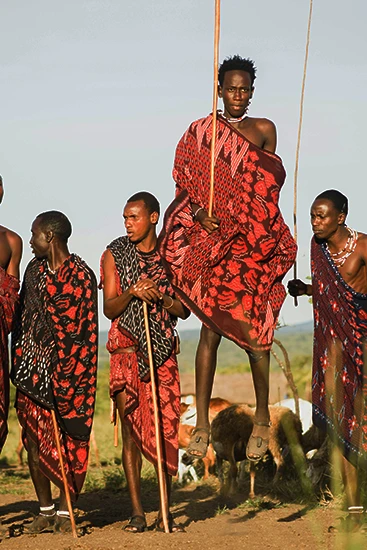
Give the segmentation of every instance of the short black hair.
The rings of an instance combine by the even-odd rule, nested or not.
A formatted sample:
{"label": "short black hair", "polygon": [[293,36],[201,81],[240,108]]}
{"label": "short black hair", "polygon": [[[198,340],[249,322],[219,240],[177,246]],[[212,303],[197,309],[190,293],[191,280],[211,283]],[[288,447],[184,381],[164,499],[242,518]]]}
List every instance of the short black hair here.
{"label": "short black hair", "polygon": [[150,193],[145,191],[142,191],[135,194],[128,199],[127,202],[128,203],[140,201],[143,201],[150,215],[154,212],[157,212],[159,216],[160,214],[160,204],[156,197]]}
{"label": "short black hair", "polygon": [[337,190],[331,189],[332,190],[327,190],[318,195],[315,200],[322,199],[326,199],[331,201],[336,209],[341,213],[344,213],[347,217],[348,211],[348,198]]}
{"label": "short black hair", "polygon": [[49,211],[39,214],[36,218],[36,220],[39,220],[42,231],[52,231],[59,239],[65,243],[67,243],[69,238],[72,233],[72,226],[69,220],[66,215],[61,212],[57,211]]}
{"label": "short black hair", "polygon": [[219,85],[222,87],[223,86],[224,78],[226,72],[234,70],[239,71],[243,71],[249,73],[251,81],[251,85],[252,87],[256,78],[256,68],[254,63],[255,62],[248,58],[243,58],[238,55],[235,55],[231,57],[227,57],[219,67],[218,76]]}

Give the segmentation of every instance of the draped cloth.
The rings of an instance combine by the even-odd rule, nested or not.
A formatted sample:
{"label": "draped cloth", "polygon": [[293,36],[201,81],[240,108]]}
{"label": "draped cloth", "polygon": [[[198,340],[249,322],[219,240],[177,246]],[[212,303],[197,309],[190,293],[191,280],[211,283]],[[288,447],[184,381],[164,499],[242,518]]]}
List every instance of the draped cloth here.
{"label": "draped cloth", "polygon": [[334,441],[341,449],[344,455],[352,464],[367,467],[367,438],[366,377],[364,362],[367,358],[366,351],[367,327],[367,294],[361,294],[353,290],[344,280],[334,263],[324,243],[317,242],[313,237],[311,245],[311,261],[314,315],[314,343],[312,387],[313,417],[314,424],[320,428],[328,431]]}
{"label": "draped cloth", "polygon": [[[127,308],[120,317],[113,320],[108,335],[107,349],[110,354],[110,397],[115,400],[118,393],[124,390],[126,397],[124,422],[129,425],[134,442],[148,461],[157,465],[156,435],[155,430],[151,383],[148,375],[141,379],[139,365],[139,348],[136,352],[128,353],[115,353],[118,349],[139,346],[142,336],[141,332],[145,331],[142,312],[140,317],[135,320],[134,335],[126,329],[126,317],[131,315],[131,311]],[[178,368],[175,351],[171,349],[170,356],[159,366],[155,363],[157,398],[161,431],[163,469],[171,475],[176,475],[178,464],[178,433],[180,413],[180,389]],[[122,270],[125,265],[125,271],[129,271],[129,264],[122,262],[118,268],[115,262],[115,279],[117,292],[120,296],[125,289],[140,278],[148,278],[155,279],[161,292],[173,296],[173,291],[162,268],[161,260],[157,252],[146,254],[142,253],[136,249],[140,276],[128,283],[125,275],[122,275]],[[149,307],[149,322],[152,329],[152,320],[157,327],[161,323],[161,330],[168,330],[168,323],[172,332],[176,322],[176,318],[170,315],[168,310],[164,310],[164,314],[168,313],[167,319],[163,321],[161,315],[161,307],[159,303]],[[155,332],[151,330],[151,336],[154,361],[156,345]],[[101,260],[101,287],[104,282],[103,266],[104,253]],[[162,287],[160,281],[166,281]],[[122,245],[127,241],[119,241]]]}
{"label": "draped cloth", "polygon": [[18,279],[6,273],[7,272],[0,266],[0,454],[5,442],[8,432],[7,422],[9,405],[9,371],[8,336],[12,328],[15,310],[18,301],[19,281]]}
{"label": "draped cloth", "polygon": [[296,254],[296,244],[281,214],[278,204],[279,194],[285,178],[285,171],[280,158],[254,145],[222,118],[218,116],[215,163],[214,215],[221,220],[219,229],[209,235],[193,217],[192,204],[208,209],[210,180],[210,151],[212,135],[212,115],[191,124],[177,146],[173,175],[176,185],[176,197],[167,210],[162,231],[159,238],[159,250],[175,291],[182,302],[209,328],[235,342],[244,349],[257,351],[270,349],[280,309],[286,295],[281,281],[294,262]]}
{"label": "draped cloth", "polygon": [[20,296],[20,306],[12,336],[12,380],[18,389],[16,403],[18,417],[23,429],[23,441],[28,450],[29,438],[38,446],[41,471],[59,487],[63,486],[50,409],[55,411],[60,431],[59,435],[71,497],[75,500],[82,487],[86,473],[90,435],[94,412],[96,385],[98,340],[97,285],[94,273],[80,257],[72,254],[63,263],[54,274],[48,269],[46,260],[33,259],[27,266]]}

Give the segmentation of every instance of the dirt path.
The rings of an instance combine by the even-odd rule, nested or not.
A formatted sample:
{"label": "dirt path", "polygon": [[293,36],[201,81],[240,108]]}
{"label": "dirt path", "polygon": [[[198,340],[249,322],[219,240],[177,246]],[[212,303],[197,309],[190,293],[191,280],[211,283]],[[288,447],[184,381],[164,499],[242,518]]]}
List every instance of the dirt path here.
{"label": "dirt path", "polygon": [[[24,535],[14,538],[4,538],[0,544],[0,549],[27,550],[107,550],[128,549],[141,550],[154,549],[169,550],[173,548],[185,550],[259,548],[279,550],[304,549],[361,549],[366,547],[367,539],[366,535],[346,535],[328,532],[328,527],[336,524],[341,513],[333,505],[310,508],[301,504],[282,504],[266,497],[253,502],[238,497],[236,501],[219,497],[217,481],[212,480],[199,485],[192,484],[183,488],[176,488],[173,493],[173,511],[177,521],[186,528],[186,533],[168,535],[150,530],[142,534],[125,533],[122,529],[128,519],[129,507],[126,491],[114,492],[101,491],[81,495],[79,503],[80,514],[77,520],[78,525],[92,524],[90,533],[76,540],[70,535],[55,535],[50,532],[35,536]],[[37,513],[37,506],[33,493],[25,496],[9,495],[0,495],[0,516],[3,522],[3,528],[20,524],[31,517],[30,512]],[[144,487],[144,502],[149,527],[153,525],[157,512],[156,488],[153,482]]]}

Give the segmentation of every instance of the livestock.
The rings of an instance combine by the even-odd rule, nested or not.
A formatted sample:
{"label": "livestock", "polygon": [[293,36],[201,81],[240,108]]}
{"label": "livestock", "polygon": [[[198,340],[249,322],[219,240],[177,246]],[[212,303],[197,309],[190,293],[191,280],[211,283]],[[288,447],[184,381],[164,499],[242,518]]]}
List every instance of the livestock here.
{"label": "livestock", "polygon": [[[211,428],[212,444],[216,453],[218,472],[218,476],[221,482],[221,491],[232,493],[237,490],[237,484],[238,472],[237,463],[246,459],[246,447],[253,428],[254,410],[245,404],[231,406],[219,413],[213,421]],[[293,459],[297,464],[304,463],[304,454],[302,448],[302,426],[298,417],[289,408],[277,406],[269,406],[271,425],[269,435],[269,451],[276,465],[276,474],[274,478],[274,484],[284,472],[285,464],[283,449],[288,445]],[[254,497],[255,470],[254,463],[250,462],[250,498]],[[229,462],[230,466],[226,485],[224,484],[223,465],[224,459]]]}
{"label": "livestock", "polygon": [[[194,399],[190,399],[188,404],[181,402],[181,414],[179,430],[179,446],[180,450],[186,449],[189,443],[192,432],[196,424],[196,416],[195,397]],[[199,460],[180,452],[179,457],[179,466],[178,481],[182,483],[185,476],[188,472],[195,481],[193,471],[189,468],[193,468],[193,464]],[[210,400],[209,407],[209,421],[212,422],[212,421],[220,411],[231,405],[230,402],[221,398],[215,397]],[[212,445],[209,444],[206,456],[202,459],[204,466],[204,473],[203,478],[207,479],[209,476],[210,469],[214,467],[216,459]]]}

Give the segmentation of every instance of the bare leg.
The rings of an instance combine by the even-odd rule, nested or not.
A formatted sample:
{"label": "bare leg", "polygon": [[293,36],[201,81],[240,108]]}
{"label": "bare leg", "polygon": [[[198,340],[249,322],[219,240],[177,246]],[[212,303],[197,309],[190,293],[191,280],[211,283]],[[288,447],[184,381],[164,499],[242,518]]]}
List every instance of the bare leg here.
{"label": "bare leg", "polygon": [[140,516],[144,517],[144,512],[141,500],[141,477],[142,459],[140,450],[137,447],[132,437],[130,426],[124,421],[124,414],[126,398],[125,392],[121,392],[117,395],[116,402],[119,413],[122,429],[122,437],[123,441],[122,458],[123,466],[127,482],[132,508],[132,516]]}
{"label": "bare leg", "polygon": [[196,402],[197,415],[196,426],[191,436],[187,452],[193,459],[198,458],[205,458],[209,442],[209,404],[211,396],[217,360],[217,350],[222,337],[204,326],[202,326],[195,362]]}
{"label": "bare leg", "polygon": [[270,351],[264,351],[259,353],[249,353],[249,357],[252,374],[256,400],[255,422],[252,434],[252,438],[256,438],[256,444],[255,449],[261,441],[261,439],[264,440],[263,446],[259,447],[259,452],[248,452],[247,454],[248,458],[255,460],[264,454],[264,448],[265,440],[269,440],[269,425],[270,417],[268,405],[269,395],[269,381],[270,359]]}
{"label": "bare leg", "polygon": [[221,340],[221,336],[202,325],[199,343],[197,349],[195,365],[196,398],[197,418],[196,427],[202,427],[209,428],[209,403],[211,396],[217,361],[217,351]]}
{"label": "bare leg", "polygon": [[[28,441],[28,462],[31,476],[34,487],[41,507],[47,507],[52,506],[53,502],[52,503],[51,485],[50,480],[40,471],[39,464],[39,454],[37,445],[30,439]],[[51,516],[52,514],[55,512],[51,512]]]}

